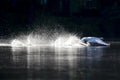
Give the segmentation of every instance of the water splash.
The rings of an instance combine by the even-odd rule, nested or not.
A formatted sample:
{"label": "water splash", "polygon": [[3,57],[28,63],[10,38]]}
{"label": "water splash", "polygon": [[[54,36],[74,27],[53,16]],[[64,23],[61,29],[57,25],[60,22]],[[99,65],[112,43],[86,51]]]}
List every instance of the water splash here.
{"label": "water splash", "polygon": [[80,37],[76,36],[78,35],[73,34],[63,31],[62,32],[58,31],[45,31],[41,33],[41,31],[39,32],[33,32],[27,35],[23,35],[17,38],[12,40],[11,42],[11,46],[14,47],[34,47],[39,46],[39,47],[43,46],[41,47],[45,46],[58,47],[60,48],[61,47],[76,47],[87,46],[80,41]]}
{"label": "water splash", "polygon": [[56,39],[52,44],[52,46],[59,47],[78,47],[87,46],[79,40],[81,39],[75,35],[67,35],[69,36],[64,37],[66,36],[61,36]]}

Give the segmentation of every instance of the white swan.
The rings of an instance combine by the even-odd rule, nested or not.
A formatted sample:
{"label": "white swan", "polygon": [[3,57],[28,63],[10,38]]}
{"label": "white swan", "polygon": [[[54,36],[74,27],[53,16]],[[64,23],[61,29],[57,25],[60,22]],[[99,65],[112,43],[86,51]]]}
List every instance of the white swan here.
{"label": "white swan", "polygon": [[91,46],[106,46],[111,45],[107,43],[102,40],[104,38],[92,37],[83,37],[81,40],[82,42],[87,44]]}

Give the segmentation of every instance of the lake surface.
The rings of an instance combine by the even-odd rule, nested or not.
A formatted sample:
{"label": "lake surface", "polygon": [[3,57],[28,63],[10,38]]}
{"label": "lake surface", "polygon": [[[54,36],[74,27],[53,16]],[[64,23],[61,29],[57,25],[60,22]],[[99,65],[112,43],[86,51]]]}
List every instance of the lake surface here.
{"label": "lake surface", "polygon": [[0,47],[0,80],[120,80],[120,43],[112,43],[111,46],[105,47],[94,47],[74,48],[59,48],[41,47],[37,47],[31,48],[33,47],[25,48],[19,48],[5,47]]}

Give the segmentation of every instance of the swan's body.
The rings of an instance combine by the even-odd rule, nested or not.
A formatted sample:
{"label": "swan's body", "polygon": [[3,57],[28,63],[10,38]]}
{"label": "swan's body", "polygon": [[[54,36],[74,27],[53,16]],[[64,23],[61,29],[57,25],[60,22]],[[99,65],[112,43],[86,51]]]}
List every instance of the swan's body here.
{"label": "swan's body", "polygon": [[96,37],[83,37],[81,40],[82,42],[88,44],[90,46],[106,46],[111,45],[105,42],[100,38]]}

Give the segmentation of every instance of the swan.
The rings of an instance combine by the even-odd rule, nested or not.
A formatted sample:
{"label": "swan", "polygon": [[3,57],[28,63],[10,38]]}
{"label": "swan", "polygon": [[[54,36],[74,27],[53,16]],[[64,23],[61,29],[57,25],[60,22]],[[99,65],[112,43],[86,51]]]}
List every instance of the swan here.
{"label": "swan", "polygon": [[81,41],[82,42],[90,46],[108,46],[111,45],[103,41],[103,38],[93,37],[84,37],[80,39]]}

